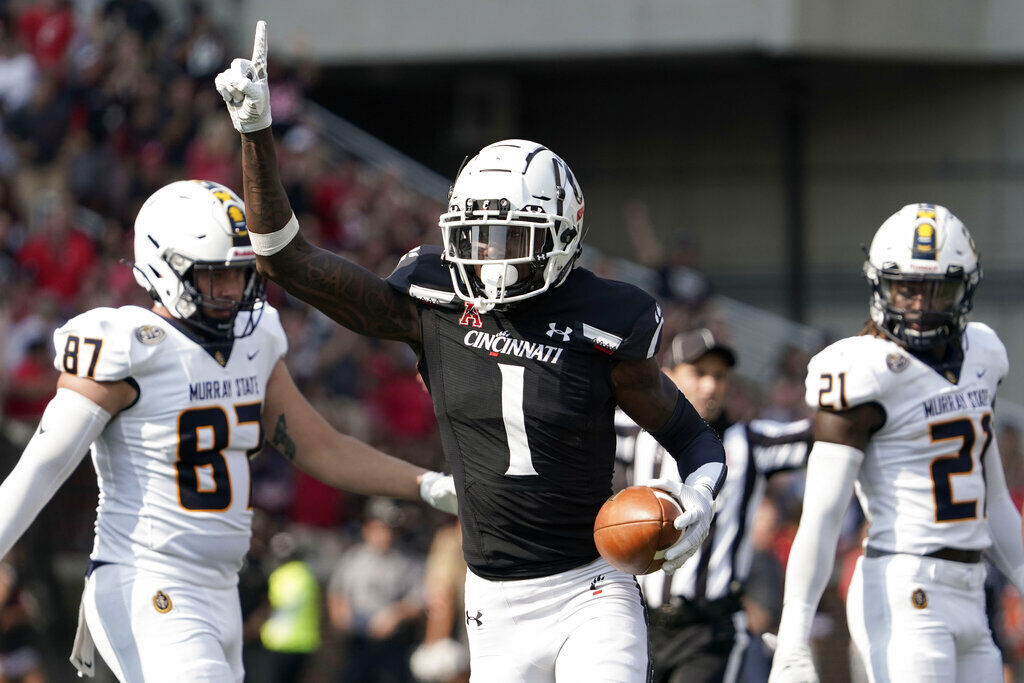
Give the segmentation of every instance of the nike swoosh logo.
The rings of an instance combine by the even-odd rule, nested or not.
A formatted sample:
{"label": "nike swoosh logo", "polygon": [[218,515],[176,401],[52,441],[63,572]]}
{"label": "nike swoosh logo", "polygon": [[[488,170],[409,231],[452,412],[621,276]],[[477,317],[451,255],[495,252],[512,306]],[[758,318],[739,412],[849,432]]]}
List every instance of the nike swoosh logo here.
{"label": "nike swoosh logo", "polygon": [[38,434],[44,434],[46,430],[44,429],[42,425],[40,425],[38,429]]}
{"label": "nike swoosh logo", "polygon": [[979,372],[977,372],[977,377],[980,378],[987,372],[987,368]]}
{"label": "nike swoosh logo", "polygon": [[250,361],[254,359],[259,352],[259,349],[251,354],[246,354],[249,361],[250,359]]}

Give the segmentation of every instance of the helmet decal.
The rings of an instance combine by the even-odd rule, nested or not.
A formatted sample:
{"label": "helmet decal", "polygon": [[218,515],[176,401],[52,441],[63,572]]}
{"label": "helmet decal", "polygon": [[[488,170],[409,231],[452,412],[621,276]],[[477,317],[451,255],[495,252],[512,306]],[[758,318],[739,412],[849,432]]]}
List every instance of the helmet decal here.
{"label": "helmet decal", "polygon": [[240,204],[237,196],[224,186],[213,181],[195,180],[195,182],[210,190],[212,195],[221,202],[224,207],[227,216],[229,227],[233,235],[234,246],[246,246],[250,245],[247,228],[244,206]]}
{"label": "helmet decal", "polygon": [[921,204],[917,212],[917,223],[915,228],[912,249],[912,259],[937,260],[937,238],[935,221],[936,217],[936,211],[933,205]]}

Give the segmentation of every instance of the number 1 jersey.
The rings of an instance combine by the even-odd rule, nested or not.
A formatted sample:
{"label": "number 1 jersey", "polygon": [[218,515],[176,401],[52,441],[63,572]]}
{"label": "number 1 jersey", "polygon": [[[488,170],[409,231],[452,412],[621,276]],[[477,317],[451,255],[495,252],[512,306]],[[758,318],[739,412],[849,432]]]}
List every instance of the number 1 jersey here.
{"label": "number 1 jersey", "polygon": [[[143,307],[98,308],[77,316],[55,332],[56,369],[100,381],[126,380],[138,389],[137,401],[113,417],[91,449],[100,489],[92,560],[129,565],[213,587],[232,587],[249,546],[251,523],[249,457],[262,446],[261,414],[266,384],[276,363],[286,352],[287,342],[276,311],[266,304],[254,333],[210,352],[170,321]],[[242,325],[246,312],[235,323]]]}
{"label": "number 1 jersey", "polygon": [[880,550],[924,555],[943,547],[983,549],[990,545],[985,508],[984,456],[993,438],[992,414],[997,386],[1009,369],[1005,348],[993,330],[982,323],[969,323],[961,338],[963,360],[958,377],[943,375],[892,341],[869,335],[845,338],[824,349],[809,362],[806,400],[813,407],[838,410],[873,402],[885,415],[885,424],[871,436],[854,489],[870,522],[867,543]]}
{"label": "number 1 jersey", "polygon": [[417,301],[422,345],[419,370],[432,396],[446,456],[456,481],[466,561],[476,575],[491,579],[516,579],[546,576],[582,565],[598,557],[592,536],[596,512],[611,493],[615,443],[613,416],[615,401],[611,372],[619,361],[651,358],[657,350],[662,322],[661,312],[653,298],[634,286],[603,279],[582,268],[575,268],[560,287],[502,310],[483,314],[454,295],[448,268],[441,263],[437,248],[420,247],[404,256],[388,283]]}

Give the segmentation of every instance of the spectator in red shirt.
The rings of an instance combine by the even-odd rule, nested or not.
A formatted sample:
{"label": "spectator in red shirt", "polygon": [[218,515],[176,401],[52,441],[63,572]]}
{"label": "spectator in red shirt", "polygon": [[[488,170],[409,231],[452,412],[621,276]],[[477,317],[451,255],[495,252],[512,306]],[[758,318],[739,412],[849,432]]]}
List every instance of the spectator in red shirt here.
{"label": "spectator in red shirt", "polygon": [[41,68],[58,67],[62,64],[74,32],[74,15],[71,3],[65,0],[37,0],[28,7],[23,10],[18,18],[18,34],[28,48]]}
{"label": "spectator in red shirt", "polygon": [[192,178],[202,178],[221,183],[229,187],[240,188],[239,163],[236,152],[237,142],[231,136],[232,130],[229,121],[221,116],[206,116],[200,125],[199,135],[191,142],[186,152],[186,176]]}
{"label": "spectator in red shirt", "polygon": [[25,356],[14,369],[4,395],[3,406],[3,413],[8,419],[17,420],[34,425],[41,417],[46,406],[55,393],[55,384],[58,374],[51,364],[48,341],[40,336],[29,343]]}
{"label": "spectator in red shirt", "polygon": [[35,286],[53,293],[65,304],[72,304],[82,284],[88,277],[96,262],[96,250],[90,239],[74,226],[74,205],[66,194],[54,194],[43,198],[36,226],[17,254],[18,265],[32,274]]}

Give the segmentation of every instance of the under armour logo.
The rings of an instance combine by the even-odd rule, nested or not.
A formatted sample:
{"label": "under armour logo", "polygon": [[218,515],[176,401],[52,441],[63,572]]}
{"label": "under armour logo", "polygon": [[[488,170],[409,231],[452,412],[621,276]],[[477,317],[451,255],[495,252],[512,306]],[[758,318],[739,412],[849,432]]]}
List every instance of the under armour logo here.
{"label": "under armour logo", "polygon": [[569,327],[564,330],[558,329],[556,323],[549,323],[549,331],[545,333],[552,338],[557,334],[562,335],[562,341],[568,342],[573,331],[571,327]]}
{"label": "under armour logo", "polygon": [[467,627],[471,621],[476,622],[476,625],[478,628],[482,626],[482,612],[477,611],[476,616],[470,616],[468,609],[465,613],[466,615],[466,621]]}
{"label": "under armour logo", "polygon": [[596,590],[599,586],[599,585],[603,583],[605,579],[605,575],[599,575],[593,579],[590,585],[590,590]]}

